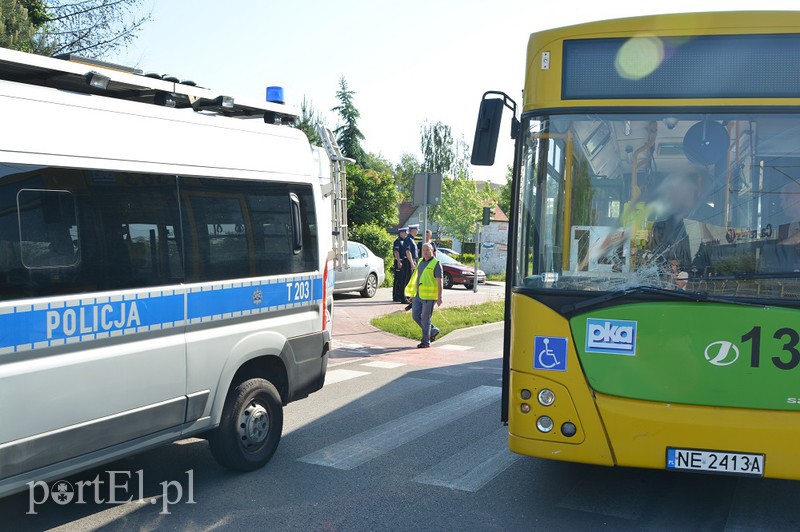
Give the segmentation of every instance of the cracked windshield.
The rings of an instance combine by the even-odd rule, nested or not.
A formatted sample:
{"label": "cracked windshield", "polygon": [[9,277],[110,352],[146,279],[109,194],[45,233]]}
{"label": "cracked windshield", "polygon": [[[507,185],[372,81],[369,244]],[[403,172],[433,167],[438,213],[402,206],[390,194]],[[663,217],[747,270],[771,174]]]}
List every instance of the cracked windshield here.
{"label": "cracked windshield", "polygon": [[800,237],[800,116],[789,114],[659,114],[569,115],[527,120],[522,126],[526,135],[523,158],[515,284],[529,287],[595,291],[608,291],[647,287],[733,297],[782,299],[800,296],[800,258],[797,253]]}

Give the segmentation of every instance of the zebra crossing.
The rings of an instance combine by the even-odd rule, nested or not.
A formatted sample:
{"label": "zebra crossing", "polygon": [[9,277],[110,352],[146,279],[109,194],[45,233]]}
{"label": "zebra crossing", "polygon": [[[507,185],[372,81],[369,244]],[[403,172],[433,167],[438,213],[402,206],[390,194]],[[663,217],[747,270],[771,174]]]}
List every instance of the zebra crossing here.
{"label": "zebra crossing", "polygon": [[[447,430],[448,426],[477,413],[485,418],[487,413],[481,409],[499,404],[502,390],[499,385],[483,385],[475,386],[396,418],[344,437],[340,440],[296,458],[298,462],[343,471],[369,467],[370,462],[388,455],[402,447],[412,445],[423,437],[440,430]],[[424,470],[414,472],[409,480],[417,483],[467,492],[476,492],[508,468],[520,457],[507,449],[507,430],[498,423],[496,428],[485,434],[473,435],[464,441],[463,448],[455,450],[450,456]],[[464,367],[434,367],[425,369],[423,378],[407,375],[378,388],[370,394],[369,407],[379,409],[382,405],[399,404],[427,390],[441,388],[442,378],[459,377],[472,371],[490,369],[485,366],[470,366]],[[405,363],[390,360],[388,356],[385,360],[363,360],[358,364],[336,367],[328,371],[325,388],[333,388],[344,381],[363,377],[377,371],[401,368]],[[325,424],[353,413],[352,408],[349,413],[335,410],[324,417]]]}

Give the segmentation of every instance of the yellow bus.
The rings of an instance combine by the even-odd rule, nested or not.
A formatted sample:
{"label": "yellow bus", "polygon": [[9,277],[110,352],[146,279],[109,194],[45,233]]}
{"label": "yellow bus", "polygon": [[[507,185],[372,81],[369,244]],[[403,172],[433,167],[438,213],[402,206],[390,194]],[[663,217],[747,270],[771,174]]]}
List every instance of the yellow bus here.
{"label": "yellow bus", "polygon": [[[515,151],[507,285],[503,419],[508,425],[510,450],[525,455],[583,463],[766,477],[800,479],[800,205],[800,12],[728,12],[653,16],[596,22],[539,32],[530,36],[521,117],[511,120]],[[472,164],[493,164],[503,107],[516,111],[516,103],[504,93],[489,91],[483,96],[474,145]]]}

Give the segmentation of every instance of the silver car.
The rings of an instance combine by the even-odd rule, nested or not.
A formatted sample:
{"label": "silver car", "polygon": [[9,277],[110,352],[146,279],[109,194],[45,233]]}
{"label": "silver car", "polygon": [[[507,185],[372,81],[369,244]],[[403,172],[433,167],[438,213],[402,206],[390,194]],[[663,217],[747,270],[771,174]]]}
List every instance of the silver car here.
{"label": "silver car", "polygon": [[334,293],[359,291],[362,297],[373,298],[378,287],[382,285],[385,279],[384,260],[371,252],[367,247],[360,243],[349,241],[348,246],[348,267],[335,273]]}

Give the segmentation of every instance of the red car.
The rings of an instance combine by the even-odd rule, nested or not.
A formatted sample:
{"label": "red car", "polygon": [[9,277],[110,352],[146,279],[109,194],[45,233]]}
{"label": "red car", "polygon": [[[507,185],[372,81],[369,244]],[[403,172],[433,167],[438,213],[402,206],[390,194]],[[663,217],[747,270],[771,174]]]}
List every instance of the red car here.
{"label": "red car", "polygon": [[[475,276],[473,267],[465,265],[444,253],[437,253],[437,259],[442,263],[443,273],[443,288],[449,289],[456,285],[463,285],[468,289],[473,288]],[[482,270],[478,270],[478,284],[485,284],[486,280],[486,275]]]}

